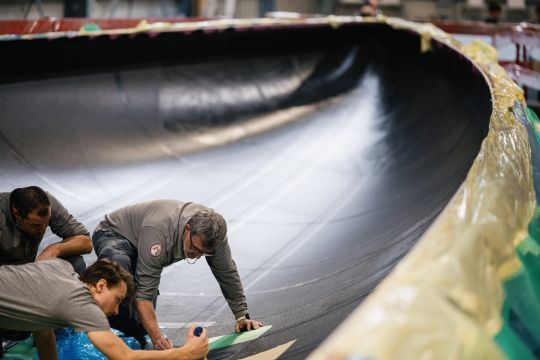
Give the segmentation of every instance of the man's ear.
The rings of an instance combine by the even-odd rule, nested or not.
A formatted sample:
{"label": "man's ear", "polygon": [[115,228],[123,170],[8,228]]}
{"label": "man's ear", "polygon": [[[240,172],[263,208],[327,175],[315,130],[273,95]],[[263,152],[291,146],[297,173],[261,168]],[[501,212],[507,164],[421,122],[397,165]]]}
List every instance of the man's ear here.
{"label": "man's ear", "polygon": [[100,293],[104,291],[107,287],[107,281],[104,279],[99,279],[95,286],[97,293]]}
{"label": "man's ear", "polygon": [[22,218],[19,213],[17,209],[15,207],[11,207],[10,209],[13,216],[17,219],[22,219]]}

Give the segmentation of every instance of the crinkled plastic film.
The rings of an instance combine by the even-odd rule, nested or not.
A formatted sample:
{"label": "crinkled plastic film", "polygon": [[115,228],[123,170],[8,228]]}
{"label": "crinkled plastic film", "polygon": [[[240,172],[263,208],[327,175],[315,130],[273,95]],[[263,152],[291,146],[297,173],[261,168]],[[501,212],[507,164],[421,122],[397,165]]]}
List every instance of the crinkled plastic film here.
{"label": "crinkled plastic film", "polygon": [[516,120],[511,108],[523,104],[523,91],[511,81],[502,67],[497,64],[496,50],[481,42],[474,42],[466,46],[461,46],[449,36],[436,28],[395,19],[386,19],[388,23],[396,28],[411,30],[455,48],[472,60],[490,82],[493,104],[489,131],[465,181],[442,213],[414,248],[366,301],[311,355],[310,359],[351,359],[355,358],[382,359],[494,359],[506,357],[494,339],[505,325],[501,315],[504,301],[503,284],[522,270],[515,249],[526,238],[527,228],[536,207],[531,168],[531,154],[526,128]]}
{"label": "crinkled plastic film", "polygon": [[[92,360],[105,360],[107,359],[91,342],[86,333],[82,332],[77,332],[72,328],[65,328],[56,331],[57,350],[58,360],[73,360],[77,359]],[[140,345],[133,337],[124,337],[122,333],[116,330],[112,329],[115,334],[120,337],[129,348],[136,350],[140,350]],[[37,354],[34,360],[39,360]]]}

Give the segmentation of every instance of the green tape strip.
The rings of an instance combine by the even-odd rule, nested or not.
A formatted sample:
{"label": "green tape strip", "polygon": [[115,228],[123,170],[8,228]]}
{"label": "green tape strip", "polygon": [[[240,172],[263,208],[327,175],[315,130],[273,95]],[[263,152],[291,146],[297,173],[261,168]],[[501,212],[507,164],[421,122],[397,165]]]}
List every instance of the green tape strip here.
{"label": "green tape strip", "polygon": [[525,110],[526,115],[529,121],[532,122],[533,127],[535,131],[535,134],[537,142],[540,143],[540,120],[535,112],[531,108],[527,107]]}
{"label": "green tape strip", "polygon": [[537,115],[535,111],[529,107],[526,107],[525,110],[527,116],[529,120],[533,122],[534,123],[540,123],[540,120]]}
{"label": "green tape strip", "polygon": [[272,327],[272,325],[267,325],[269,326],[264,326],[258,329],[239,333],[231,333],[226,335],[215,337],[209,339],[209,349],[214,350],[231,346],[237,344],[257,339]]}

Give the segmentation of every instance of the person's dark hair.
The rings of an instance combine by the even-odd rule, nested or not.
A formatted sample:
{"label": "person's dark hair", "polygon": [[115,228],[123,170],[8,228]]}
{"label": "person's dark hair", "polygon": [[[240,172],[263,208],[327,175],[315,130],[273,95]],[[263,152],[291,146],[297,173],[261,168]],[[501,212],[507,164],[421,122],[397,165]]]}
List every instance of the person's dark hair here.
{"label": "person's dark hair", "polygon": [[211,250],[215,249],[218,245],[225,237],[227,233],[227,226],[223,217],[212,209],[203,209],[194,214],[189,220],[188,223],[190,226],[190,232],[191,236],[200,235],[203,237],[203,244],[206,249]]}
{"label": "person's dark hair", "polygon": [[47,216],[50,205],[50,201],[45,191],[37,186],[29,186],[31,187],[18,188],[12,191],[10,195],[10,209],[12,208],[16,209],[19,214],[22,218],[27,218],[28,214],[33,211],[36,211],[37,215],[41,217]]}
{"label": "person's dark hair", "polygon": [[108,288],[118,286],[123,281],[127,287],[126,299],[131,299],[135,288],[133,277],[128,271],[115,262],[107,259],[99,259],[80,274],[80,280],[89,285],[95,286],[100,279],[106,279]]}
{"label": "person's dark hair", "polygon": [[375,16],[375,10],[373,6],[367,2],[364,2],[360,8],[358,12],[358,14],[365,17],[370,16]]}
{"label": "person's dark hair", "polygon": [[501,5],[499,3],[493,2],[489,2],[488,5],[488,11],[491,12],[501,11],[502,9]]}

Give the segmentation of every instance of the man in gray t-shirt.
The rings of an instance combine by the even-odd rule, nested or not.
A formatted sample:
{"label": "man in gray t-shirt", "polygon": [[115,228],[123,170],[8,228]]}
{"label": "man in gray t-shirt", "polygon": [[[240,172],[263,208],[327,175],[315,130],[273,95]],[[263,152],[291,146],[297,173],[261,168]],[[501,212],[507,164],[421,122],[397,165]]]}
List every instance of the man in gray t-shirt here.
{"label": "man in gray t-shirt", "polygon": [[16,330],[37,332],[43,330],[72,326],[76,331],[104,331],[110,328],[106,317],[91,296],[90,290],[78,277],[70,263],[61,259],[51,259],[25,265],[10,265],[0,266],[0,289],[6,289],[0,292],[0,329]]}
{"label": "man in gray t-shirt", "polygon": [[[77,272],[82,272],[85,267],[81,254],[86,254],[92,252],[92,243],[87,229],[70,214],[66,209],[55,197],[36,186],[15,189],[11,192],[0,192],[0,265],[15,264],[21,264],[48,258],[64,258],[72,263]],[[63,240],[47,246],[37,257],[38,248],[47,228]]]}
{"label": "man in gray t-shirt", "polygon": [[[237,331],[243,328],[249,330],[260,327],[261,323],[250,319],[242,284],[228,243],[226,222],[220,214],[202,205],[171,200],[157,200],[124,207],[106,215],[104,220],[97,226],[92,237],[97,257],[112,259],[134,274],[137,287],[135,297],[137,314],[141,324],[152,340],[155,349],[169,349],[172,345],[160,331],[154,309],[163,268],[181,260],[196,259],[204,256],[219,285],[224,296],[237,321],[236,326]],[[120,330],[128,335],[133,336],[144,346],[145,340],[135,317],[130,315],[125,307],[121,307],[119,316],[109,318],[111,326]]]}
{"label": "man in gray t-shirt", "polygon": [[[71,264],[61,259],[52,259],[23,265],[0,265],[0,329],[27,331],[31,331],[38,335],[35,339],[40,359],[44,360],[57,358],[54,333],[51,329],[70,326],[77,331],[86,332],[93,344],[107,357],[113,359],[123,359],[136,357],[132,350],[114,334],[110,331],[107,316],[118,313],[118,305],[133,292],[133,282],[131,274],[114,262],[106,260],[99,260],[83,272],[79,279]],[[148,352],[144,359],[185,358],[196,359],[203,358],[208,352],[207,333],[205,329],[200,337],[196,337],[191,329],[184,347],[171,350],[164,357],[162,352]]]}

